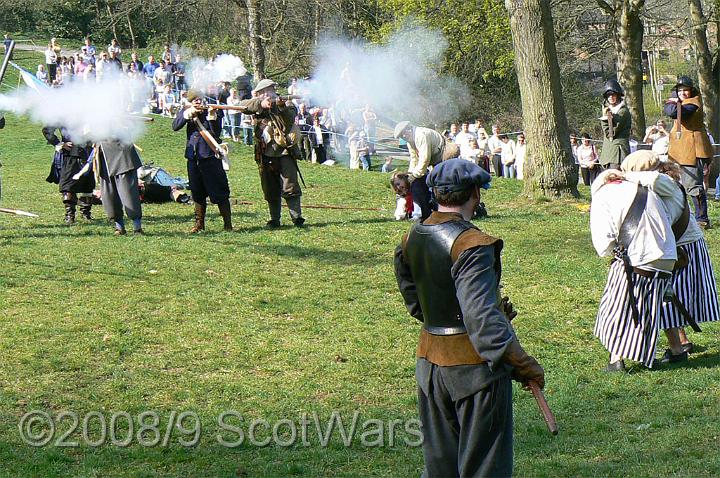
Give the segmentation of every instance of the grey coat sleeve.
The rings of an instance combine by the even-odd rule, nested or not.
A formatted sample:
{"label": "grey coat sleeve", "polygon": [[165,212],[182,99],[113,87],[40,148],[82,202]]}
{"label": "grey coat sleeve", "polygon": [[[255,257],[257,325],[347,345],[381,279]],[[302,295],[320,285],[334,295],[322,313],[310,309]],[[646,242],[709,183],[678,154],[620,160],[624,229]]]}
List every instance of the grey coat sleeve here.
{"label": "grey coat sleeve", "polygon": [[457,293],[457,297],[463,313],[463,319],[472,344],[480,356],[487,361],[491,370],[497,369],[503,362],[502,358],[508,345],[515,338],[512,328],[504,314],[499,307],[497,296],[498,279],[494,265],[495,253],[493,246],[479,246],[463,252],[455,263],[452,269],[452,276],[455,282]]}
{"label": "grey coat sleeve", "polygon": [[424,321],[423,315],[418,298],[416,286],[409,267],[405,262],[403,258],[403,253],[402,246],[399,245],[395,250],[394,261],[395,276],[402,296],[408,311],[410,315],[420,321]]}

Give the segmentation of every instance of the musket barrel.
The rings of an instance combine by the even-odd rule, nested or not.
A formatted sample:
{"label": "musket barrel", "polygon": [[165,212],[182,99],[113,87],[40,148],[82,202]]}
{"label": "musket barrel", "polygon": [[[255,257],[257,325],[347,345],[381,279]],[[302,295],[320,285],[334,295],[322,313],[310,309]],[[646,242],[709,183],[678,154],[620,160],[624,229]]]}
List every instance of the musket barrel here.
{"label": "musket barrel", "polygon": [[529,380],[528,385],[535,399],[551,434],[556,435],[558,434],[558,428],[556,420],[546,400],[542,391],[537,383]]}

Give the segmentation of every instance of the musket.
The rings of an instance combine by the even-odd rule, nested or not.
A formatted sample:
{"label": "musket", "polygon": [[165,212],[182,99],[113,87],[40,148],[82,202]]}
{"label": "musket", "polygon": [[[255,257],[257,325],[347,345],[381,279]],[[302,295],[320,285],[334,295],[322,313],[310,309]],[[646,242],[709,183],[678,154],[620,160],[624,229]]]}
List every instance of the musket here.
{"label": "musket", "polygon": [[534,381],[530,381],[526,384],[530,389],[534,397],[546,423],[548,429],[552,435],[558,435],[558,428],[556,420],[545,398],[543,393],[538,384]]}
{"label": "musket", "polygon": [[128,118],[133,120],[147,122],[154,122],[154,118],[146,116],[143,116],[129,115]]}
{"label": "musket", "polygon": [[[314,205],[310,204],[303,204],[302,207],[312,209],[325,209],[344,210],[367,211],[385,211],[385,209],[381,208],[358,207],[339,205],[318,204]],[[235,199],[230,199],[231,205],[254,205],[257,203],[250,201],[246,201]]]}
{"label": "musket", "polygon": [[12,214],[20,216],[31,217],[39,217],[38,215],[33,213],[16,209],[2,208],[0,208],[0,212],[3,213]]}
{"label": "musket", "polygon": [[682,102],[678,97],[678,100],[676,104],[676,117],[675,121],[676,131],[676,139],[680,139],[682,135],[682,125],[681,121],[682,113]]}
{"label": "musket", "polygon": [[608,138],[611,140],[615,139],[614,138],[614,131],[613,116],[612,112],[609,107],[606,107],[605,117],[606,116],[607,117],[608,125]]}

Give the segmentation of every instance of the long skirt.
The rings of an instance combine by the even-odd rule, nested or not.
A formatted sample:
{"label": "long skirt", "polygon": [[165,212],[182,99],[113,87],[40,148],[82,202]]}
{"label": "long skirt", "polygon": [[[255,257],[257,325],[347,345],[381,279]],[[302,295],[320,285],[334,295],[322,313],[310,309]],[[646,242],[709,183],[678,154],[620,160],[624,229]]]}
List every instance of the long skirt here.
{"label": "long skirt", "polygon": [[[699,323],[720,320],[720,309],[718,303],[718,293],[712,265],[705,240],[701,238],[700,240],[680,246],[686,253],[689,259],[688,265],[673,274],[672,287],[681,304],[686,308],[691,317]],[[688,325],[687,321],[672,303],[667,302],[662,305],[660,328],[665,329],[676,327],[684,327]]]}
{"label": "long skirt", "polygon": [[593,333],[610,353],[632,360],[640,362],[648,367],[652,366],[656,348],[659,327],[661,307],[664,292],[668,279],[649,278],[633,273],[634,294],[639,314],[638,324],[633,320],[630,302],[627,291],[628,285],[622,261],[615,261],[611,264],[606,286],[600,304]]}

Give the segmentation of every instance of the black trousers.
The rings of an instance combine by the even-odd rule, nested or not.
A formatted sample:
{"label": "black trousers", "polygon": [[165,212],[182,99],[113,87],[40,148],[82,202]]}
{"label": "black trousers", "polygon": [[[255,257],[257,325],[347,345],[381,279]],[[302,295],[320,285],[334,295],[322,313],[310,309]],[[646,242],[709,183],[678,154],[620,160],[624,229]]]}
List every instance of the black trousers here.
{"label": "black trousers", "polygon": [[206,198],[209,197],[212,203],[217,204],[228,199],[230,195],[229,185],[227,175],[222,166],[222,160],[214,158],[188,160],[187,165],[189,181],[193,202],[200,204],[206,204]]}
{"label": "black trousers", "polygon": [[418,405],[423,435],[423,451],[425,467],[422,478],[445,477],[508,477],[512,475],[513,451],[512,385],[509,376],[490,383],[487,387],[468,397],[453,401],[438,371],[435,369],[431,378],[429,394],[425,395],[422,388],[418,387]]}
{"label": "black trousers", "polygon": [[598,176],[601,170],[601,166],[597,165],[591,169],[589,168],[581,167],[580,170],[583,182],[586,186],[590,186]]}
{"label": "black trousers", "polygon": [[322,144],[313,147],[316,156],[316,160],[318,164],[321,164],[326,161],[327,157],[326,156],[326,150],[324,144]]}
{"label": "black trousers", "polygon": [[503,168],[502,166],[501,155],[497,154],[493,154],[491,160],[493,169],[496,177],[499,177],[497,178],[503,177]]}
{"label": "black trousers", "polygon": [[419,205],[421,209],[421,220],[424,220],[429,217],[433,209],[431,205],[431,193],[426,183],[426,176],[417,178],[411,182],[410,190],[413,198],[413,201]]}

